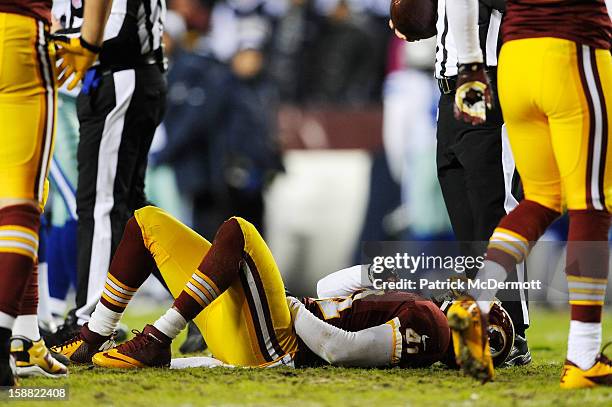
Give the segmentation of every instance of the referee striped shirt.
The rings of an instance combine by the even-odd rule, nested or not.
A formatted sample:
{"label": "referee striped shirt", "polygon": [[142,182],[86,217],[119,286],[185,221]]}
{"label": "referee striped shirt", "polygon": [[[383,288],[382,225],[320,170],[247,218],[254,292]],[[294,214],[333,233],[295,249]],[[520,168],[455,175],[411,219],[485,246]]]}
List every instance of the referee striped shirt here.
{"label": "referee striped shirt", "polygon": [[[163,29],[166,11],[166,0],[114,0],[108,22],[105,29],[103,47],[99,58],[100,64],[107,66],[127,65],[136,64],[145,56],[151,56],[157,51],[161,49]],[[64,28],[62,32],[69,35],[79,33],[83,19],[83,2],[88,0],[72,0],[67,3],[64,11],[62,24]]]}
{"label": "referee striped shirt", "polygon": [[[487,66],[497,66],[497,57],[501,42],[500,29],[505,3],[503,0],[479,0],[479,31],[481,47],[483,52],[484,60]],[[455,42],[451,31],[449,28],[449,23],[446,11],[446,4],[448,0],[438,0],[438,13],[436,25],[438,33],[437,38],[435,68],[435,75],[437,79],[452,77],[457,75],[457,51]]]}

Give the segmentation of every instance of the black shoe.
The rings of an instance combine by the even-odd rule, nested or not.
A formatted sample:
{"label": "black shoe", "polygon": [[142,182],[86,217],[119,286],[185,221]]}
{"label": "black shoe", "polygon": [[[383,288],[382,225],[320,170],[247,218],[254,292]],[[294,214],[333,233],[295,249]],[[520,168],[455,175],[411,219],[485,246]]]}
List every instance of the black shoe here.
{"label": "black shoe", "polygon": [[116,343],[121,343],[126,341],[128,337],[128,328],[125,324],[119,323],[116,329],[114,334],[114,338],[113,338]]}
{"label": "black shoe", "polygon": [[179,351],[183,354],[199,352],[206,350],[207,346],[199,330],[195,324],[191,320],[188,324],[188,331],[187,338],[181,346],[180,345]]}
{"label": "black shoe", "polygon": [[12,356],[8,357],[8,362],[0,363],[0,387],[12,387],[18,384],[16,377],[15,370],[15,362]]}
{"label": "black shoe", "polygon": [[77,323],[77,319],[75,314],[77,310],[71,310],[68,314],[63,324],[59,326],[57,330],[52,333],[48,331],[40,331],[41,335],[45,342],[48,347],[50,348],[61,345],[66,342],[73,337],[80,330],[80,326]]}
{"label": "black shoe", "polygon": [[514,341],[514,345],[504,364],[504,367],[519,366],[524,366],[531,363],[532,359],[531,354],[529,350],[528,345],[526,338],[516,334]]}

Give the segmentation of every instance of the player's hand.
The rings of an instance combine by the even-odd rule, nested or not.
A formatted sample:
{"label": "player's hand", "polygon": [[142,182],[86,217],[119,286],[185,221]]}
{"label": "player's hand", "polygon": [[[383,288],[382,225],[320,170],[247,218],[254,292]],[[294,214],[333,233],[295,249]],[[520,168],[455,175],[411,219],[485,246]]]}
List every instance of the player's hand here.
{"label": "player's hand", "polygon": [[396,29],[395,28],[393,23],[391,19],[388,20],[390,21],[388,21],[390,29],[394,31],[395,35],[399,38],[403,40],[407,40],[407,37]]}
{"label": "player's hand", "polygon": [[458,68],[457,88],[456,90],[454,112],[456,118],[475,125],[484,123],[486,120],[486,110],[492,108],[492,92],[490,83],[487,75],[485,71],[483,63],[472,63],[470,64],[460,64]]}
{"label": "player's hand", "polygon": [[291,296],[287,296],[286,299],[290,312],[292,316],[292,320],[295,320],[297,314],[302,307],[304,307],[303,303],[301,302],[296,298]]}
{"label": "player's hand", "polygon": [[62,86],[67,79],[74,75],[73,79],[68,85],[68,90],[74,89],[84,77],[86,72],[93,64],[96,60],[101,49],[100,47],[90,44],[80,37],[69,38],[64,36],[53,36],[53,40],[57,50],[57,60],[59,64],[56,68],[56,74],[58,78],[58,87]]}
{"label": "player's hand", "polygon": [[411,42],[418,41],[415,39],[409,38],[394,27],[394,25],[391,19],[388,20],[389,27],[393,30],[395,35],[399,38],[406,41]]}

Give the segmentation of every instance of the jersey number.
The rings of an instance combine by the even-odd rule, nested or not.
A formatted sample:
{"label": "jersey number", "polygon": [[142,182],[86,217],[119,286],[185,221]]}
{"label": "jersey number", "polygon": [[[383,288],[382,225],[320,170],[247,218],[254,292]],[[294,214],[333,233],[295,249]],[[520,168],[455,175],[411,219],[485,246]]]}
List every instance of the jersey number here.
{"label": "jersey number", "polygon": [[[405,351],[409,354],[415,354],[419,352],[419,348],[418,345],[422,343],[423,345],[423,350],[427,349],[426,348],[426,339],[429,337],[426,335],[419,335],[415,330],[411,328],[407,328],[405,334],[405,340],[408,345]],[[415,346],[409,346],[413,344]]]}

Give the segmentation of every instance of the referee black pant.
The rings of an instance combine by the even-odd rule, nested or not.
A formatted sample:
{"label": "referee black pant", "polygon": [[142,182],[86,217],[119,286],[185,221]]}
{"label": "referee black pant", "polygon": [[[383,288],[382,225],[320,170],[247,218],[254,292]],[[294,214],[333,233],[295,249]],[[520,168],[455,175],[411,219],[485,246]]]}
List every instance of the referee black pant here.
{"label": "referee black pant", "polygon": [[[506,213],[507,202],[514,201],[512,193],[520,194],[518,177],[508,183],[504,176],[503,160],[512,163],[511,174],[514,170],[510,151],[502,148],[502,134],[503,118],[499,102],[496,95],[494,108],[487,112],[487,119],[484,124],[476,126],[455,119],[453,111],[455,91],[440,96],[437,129],[437,166],[438,178],[455,237],[460,242],[463,255],[479,256],[484,254],[489,239],[501,219]],[[504,291],[498,292],[498,297],[503,299],[503,305],[511,316],[517,333],[522,336],[529,323],[527,304],[527,293],[523,290]],[[517,269],[508,277],[507,281],[526,280],[526,271],[524,265],[519,265]],[[496,77],[494,70],[490,74],[493,90],[497,96]],[[467,276],[473,278],[477,270],[472,270]]]}
{"label": "referee black pant", "polygon": [[87,322],[101,295],[112,257],[122,236],[125,225],[135,210],[147,205],[144,189],[148,154],[155,131],[162,119],[166,103],[166,76],[156,64],[108,73],[101,76],[99,85],[86,95],[82,91],[77,100],[77,110],[80,127],[80,138],[77,155],[78,169],[77,203],[78,223],[78,268],[76,301],[79,324]]}

